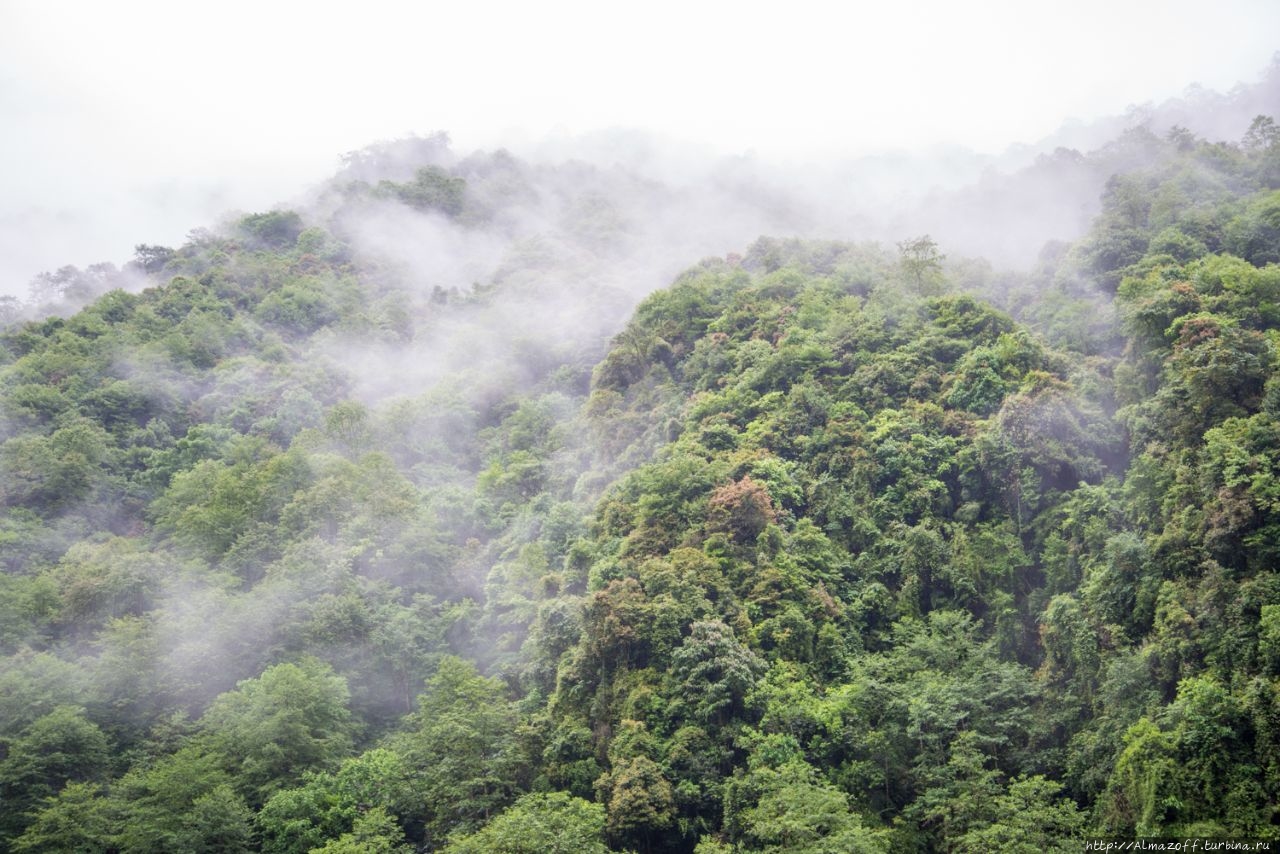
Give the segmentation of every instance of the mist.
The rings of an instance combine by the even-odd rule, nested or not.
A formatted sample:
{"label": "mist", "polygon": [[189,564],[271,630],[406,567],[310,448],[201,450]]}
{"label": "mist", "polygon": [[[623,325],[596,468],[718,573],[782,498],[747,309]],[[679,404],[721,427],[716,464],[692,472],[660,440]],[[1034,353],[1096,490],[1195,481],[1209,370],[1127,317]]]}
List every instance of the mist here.
{"label": "mist", "polygon": [[716,157],[743,163],[790,193],[807,180],[822,193],[802,193],[811,232],[854,237],[862,213],[875,222],[922,194],[973,184],[988,168],[1004,174],[1060,144],[1085,151],[1105,138],[1096,121],[1181,96],[1189,85],[1220,93],[1256,80],[1275,48],[1269,36],[1280,28],[1280,11],[1268,2],[1228,2],[1207,19],[1197,4],[1076,4],[1071,11],[1032,11],[1017,3],[985,4],[981,12],[945,4],[846,11],[834,17],[822,4],[807,4],[783,20],[753,5],[703,4],[695,11],[661,3],[621,24],[580,3],[558,3],[538,13],[501,4],[410,13],[395,3],[371,2],[355,16],[332,6],[232,4],[187,22],[162,3],[134,0],[109,8],[13,2],[0,12],[0,111],[6,130],[0,156],[0,293],[24,298],[32,276],[68,264],[125,263],[136,243],[175,245],[229,210],[254,211],[297,199],[332,173],[337,157],[380,139],[447,131],[459,152],[504,148],[536,164],[576,158],[605,167],[620,162],[642,175],[666,181],[707,173]]}
{"label": "mist", "polygon": [[[1280,155],[1280,8],[1243,0],[1207,13],[1191,2],[1032,8],[1021,2],[829,10],[829,4],[653,3],[623,19],[587,2],[433,8],[229,3],[193,10],[136,0],[108,5],[6,3],[0,14],[0,534],[0,849],[51,850],[523,850],[494,840],[547,827],[574,851],[770,851],[821,843],[843,850],[984,850],[1007,838],[1058,851],[1085,833],[1135,834],[1133,803],[1161,803],[1168,833],[1276,834],[1275,675],[1280,672],[1277,463]],[[1152,794],[1184,756],[1194,782]]]}

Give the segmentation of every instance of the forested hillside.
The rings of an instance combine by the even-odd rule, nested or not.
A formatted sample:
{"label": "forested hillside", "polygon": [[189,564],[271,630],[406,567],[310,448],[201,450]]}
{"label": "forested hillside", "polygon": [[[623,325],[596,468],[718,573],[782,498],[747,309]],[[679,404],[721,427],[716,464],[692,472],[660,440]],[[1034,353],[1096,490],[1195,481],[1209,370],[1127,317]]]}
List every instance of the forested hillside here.
{"label": "forested hillside", "polygon": [[[696,246],[683,225],[653,226],[661,210],[691,200],[634,174],[573,163],[548,171],[501,152],[456,159],[437,137],[358,152],[308,206],[242,216],[179,247],[142,246],[128,270],[65,268],[40,280],[43,300],[83,309],[7,325],[0,338],[0,848],[17,852],[894,852],[1077,851],[1083,835],[1280,837],[1280,128],[1261,116],[1231,143],[1139,129],[1076,164],[1110,164],[1099,215],[1079,242],[1048,244],[1030,273],[1003,272],[921,235],[891,245],[763,237],[728,257],[686,258],[686,271],[628,311],[662,265],[655,246]],[[747,199],[755,223],[784,222],[764,198]]]}

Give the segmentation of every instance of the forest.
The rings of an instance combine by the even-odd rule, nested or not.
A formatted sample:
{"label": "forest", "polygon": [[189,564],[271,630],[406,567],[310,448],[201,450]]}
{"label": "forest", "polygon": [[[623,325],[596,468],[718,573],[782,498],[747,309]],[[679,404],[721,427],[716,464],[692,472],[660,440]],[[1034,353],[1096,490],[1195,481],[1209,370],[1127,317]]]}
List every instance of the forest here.
{"label": "forest", "polygon": [[1280,126],[1260,115],[1229,140],[1204,138],[1183,127],[1133,127],[1094,152],[1060,151],[1029,168],[1036,188],[1053,169],[1098,176],[1097,214],[1082,237],[1026,248],[1035,263],[1010,272],[917,232],[889,242],[763,236],[722,257],[688,257],[656,291],[636,283],[657,238],[636,236],[657,210],[690,201],[644,176],[578,162],[538,167],[502,150],[455,156],[443,136],[376,144],[354,154],[307,204],[239,216],[173,247],[141,245],[127,266],[62,267],[32,284],[43,312],[8,306],[0,344],[0,849],[15,852],[697,852],[1077,852],[1086,837],[1280,838]]}

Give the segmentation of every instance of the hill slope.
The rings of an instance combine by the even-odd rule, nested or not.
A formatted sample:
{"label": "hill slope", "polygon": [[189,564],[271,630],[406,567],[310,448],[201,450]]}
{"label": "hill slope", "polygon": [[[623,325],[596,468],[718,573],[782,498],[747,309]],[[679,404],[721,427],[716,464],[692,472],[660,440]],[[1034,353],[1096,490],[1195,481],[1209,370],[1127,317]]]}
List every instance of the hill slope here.
{"label": "hill slope", "polygon": [[[631,227],[667,192],[623,172],[540,175],[506,154],[452,160],[432,140],[364,152],[309,211],[256,213],[174,250],[148,246],[135,265],[157,285],[102,295],[77,314],[12,326],[3,333],[0,574],[0,837],[13,851],[310,850],[589,850],[887,851],[1072,850],[1081,833],[1275,836],[1280,594],[1276,573],[1277,325],[1280,320],[1280,133],[1260,120],[1241,145],[1145,136],[1144,167],[1111,178],[1091,232],[1023,277],[945,254],[927,237],[884,246],[762,238],[741,253],[702,261],[641,303],[616,337],[662,228]],[[497,265],[471,289],[442,286]]]}

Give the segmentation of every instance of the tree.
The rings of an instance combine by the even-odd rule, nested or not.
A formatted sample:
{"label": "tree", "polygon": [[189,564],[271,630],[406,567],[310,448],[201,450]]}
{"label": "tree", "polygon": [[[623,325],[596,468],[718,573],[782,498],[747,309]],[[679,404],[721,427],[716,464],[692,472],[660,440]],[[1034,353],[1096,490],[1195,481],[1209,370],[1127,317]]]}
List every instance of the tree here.
{"label": "tree", "polygon": [[95,486],[101,483],[107,467],[111,461],[113,441],[102,427],[86,418],[69,419],[49,436],[25,434],[12,438],[0,447],[0,500],[5,504],[25,504],[45,513],[58,510],[89,496]]}
{"label": "tree", "polygon": [[[1226,247],[1234,254],[1259,267],[1272,263],[1280,262],[1280,190],[1276,190],[1253,199],[1227,226],[1225,238]],[[1271,149],[1273,159],[1280,160],[1280,145]],[[1276,166],[1277,177],[1280,181],[1280,166]]]}
{"label": "tree", "polygon": [[1263,115],[1258,115],[1251,122],[1242,140],[1242,147],[1247,151],[1260,151],[1280,144],[1280,128],[1271,116]]}
{"label": "tree", "polygon": [[646,756],[640,755],[620,760],[596,782],[596,787],[601,800],[606,803],[608,817],[606,827],[611,838],[620,843],[634,843],[644,850],[649,850],[674,821],[675,813],[672,787],[657,764]]}
{"label": "tree", "polygon": [[297,780],[304,771],[335,767],[351,751],[355,729],[348,706],[349,694],[346,681],[316,660],[304,660],[298,664],[286,663],[267,668],[260,677],[239,683],[236,690],[220,695],[200,720],[201,743],[233,772],[237,787],[254,803],[262,804],[273,792]]}
{"label": "tree", "polygon": [[1167,826],[1176,822],[1177,811],[1183,802],[1180,791],[1181,777],[1175,754],[1175,740],[1170,733],[1163,732],[1157,724],[1144,716],[1125,733],[1123,750],[1117,759],[1106,790],[1098,800],[1097,811],[1100,827],[1106,833],[1119,836],[1159,836]]}
{"label": "tree", "polygon": [[24,649],[5,660],[5,667],[0,670],[0,732],[10,737],[17,734],[34,721],[56,710],[61,706],[72,707],[91,695],[89,691],[90,679],[82,664],[64,660],[48,652],[35,652],[29,649]]}
{"label": "tree", "polygon": [[496,816],[476,833],[455,838],[443,850],[443,854],[605,854],[609,850],[604,843],[605,811],[604,806],[559,792],[525,794],[509,808]]}
{"label": "tree", "polygon": [[249,215],[241,219],[237,224],[240,232],[268,248],[279,249],[292,247],[304,229],[302,218],[296,211],[279,210]]}
{"label": "tree", "polygon": [[979,735],[971,730],[958,733],[952,744],[949,758],[945,766],[935,768],[926,766],[920,770],[927,780],[927,787],[907,812],[914,815],[921,827],[935,833],[942,851],[953,852],[959,850],[959,840],[972,831],[989,826],[995,818],[995,802],[1000,793],[999,773],[988,767],[989,758],[978,748]]}
{"label": "tree", "polygon": [[742,710],[745,699],[764,670],[764,664],[754,653],[737,641],[731,628],[718,620],[693,623],[689,635],[672,657],[673,673],[679,683],[681,693],[696,719],[705,723],[722,724]]}
{"label": "tree", "polygon": [[192,802],[188,820],[188,834],[183,850],[205,854],[238,854],[250,848],[253,836],[253,813],[229,784],[224,784],[197,798]]}
{"label": "tree", "polygon": [[67,783],[85,783],[102,780],[106,773],[110,746],[106,737],[96,724],[87,719],[83,708],[62,706],[31,723],[7,746],[6,754],[0,762],[0,803],[5,807],[0,812],[0,840],[17,836],[27,823],[25,815],[41,802],[51,798]]}
{"label": "tree", "polygon": [[584,625],[589,651],[596,662],[608,669],[627,666],[642,667],[647,664],[652,647],[653,605],[636,579],[628,577],[614,580],[589,598],[584,609]]}
{"label": "tree", "polygon": [[70,630],[82,636],[102,627],[109,620],[126,616],[138,616],[150,609],[158,587],[165,581],[168,568],[167,562],[143,548],[138,540],[119,537],[100,543],[78,543],[68,550],[51,574],[51,579],[57,583],[62,604],[59,620]]}
{"label": "tree", "polygon": [[378,186],[378,191],[420,210],[435,210],[455,219],[462,214],[466,204],[467,183],[465,179],[453,176],[438,166],[431,165],[418,169],[411,182],[398,184],[391,181],[381,181]]}
{"label": "tree", "polygon": [[765,486],[748,475],[740,480],[717,488],[710,496],[707,513],[707,531],[730,534],[738,543],[752,545],[763,530],[777,519],[773,503]]}
{"label": "tree", "polygon": [[174,250],[168,247],[157,245],[139,244],[134,247],[135,252],[134,262],[142,272],[148,274],[160,271],[174,256]]}
{"label": "tree", "polygon": [[900,257],[899,262],[905,278],[920,295],[936,295],[942,293],[944,286],[942,263],[947,257],[939,251],[937,243],[927,234],[916,238],[901,241],[897,243]]}
{"label": "tree", "polygon": [[329,841],[354,831],[362,816],[375,808],[390,816],[413,817],[420,811],[419,794],[409,766],[402,756],[386,748],[377,748],[344,762],[336,772],[314,772],[307,775],[302,786],[276,792],[259,811],[257,821],[265,854],[305,854]]}
{"label": "tree", "polygon": [[[726,813],[742,809],[741,823],[746,839],[755,843],[752,848],[777,854],[886,854],[890,847],[882,831],[866,827],[859,816],[850,810],[847,796],[822,778],[813,767],[798,759],[792,759],[775,768],[762,765],[737,784],[737,791],[726,795]],[[748,801],[754,799],[754,805],[743,809],[735,804],[736,797],[755,791],[758,795],[747,794]]]}
{"label": "tree", "polygon": [[231,778],[222,768],[218,757],[190,745],[148,767],[136,766],[111,789],[111,800],[121,817],[110,840],[125,854],[163,851],[242,852],[252,832],[252,812],[231,786]]}
{"label": "tree", "polygon": [[32,302],[38,305],[46,305],[64,300],[76,307],[82,306],[105,293],[122,284],[122,278],[116,268],[110,263],[90,264],[84,271],[72,265],[63,266],[53,273],[47,272],[38,274],[30,283],[29,288]]}
{"label": "tree", "polygon": [[976,854],[993,851],[1008,852],[1015,854],[1069,854],[1080,850],[1080,839],[1083,834],[1086,816],[1070,798],[1062,797],[1062,785],[1038,776],[1019,777],[1010,782],[1005,791],[994,799],[991,821],[984,826],[971,828],[957,840],[955,851]]}
{"label": "tree", "polygon": [[425,809],[424,820],[428,843],[438,846],[453,833],[472,833],[513,799],[521,771],[515,736],[517,717],[500,682],[481,676],[471,663],[452,657],[445,657],[419,699],[418,710],[409,718],[407,730],[391,739],[391,747],[403,756],[415,775]]}
{"label": "tree", "polygon": [[413,850],[405,842],[403,833],[393,817],[380,807],[376,807],[357,817],[351,831],[312,850],[312,854],[409,854]]}
{"label": "tree", "polygon": [[1190,440],[1226,418],[1250,414],[1260,406],[1270,361],[1274,358],[1274,350],[1264,336],[1252,330],[1241,329],[1229,319],[1204,313],[1180,317],[1169,329],[1177,338],[1172,355],[1167,362],[1172,377],[1155,399],[1168,408],[1168,420],[1181,439]]}
{"label": "tree", "polygon": [[112,808],[112,804],[104,797],[101,784],[85,782],[69,782],[56,796],[46,799],[38,810],[32,814],[32,819],[22,835],[12,841],[12,851],[33,854],[58,851],[71,851],[80,854],[105,854],[119,850],[113,841],[113,832],[119,827],[120,817]]}

